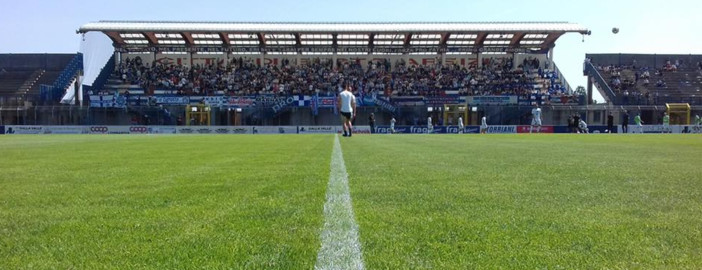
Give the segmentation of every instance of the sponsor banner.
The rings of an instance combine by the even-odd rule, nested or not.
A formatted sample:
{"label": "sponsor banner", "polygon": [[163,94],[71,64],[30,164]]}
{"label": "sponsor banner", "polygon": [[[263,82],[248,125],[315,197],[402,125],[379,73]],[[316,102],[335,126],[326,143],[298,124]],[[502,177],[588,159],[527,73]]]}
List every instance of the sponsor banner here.
{"label": "sponsor banner", "polygon": [[[354,126],[352,132],[355,134],[370,134],[371,132],[370,126]],[[337,129],[337,134],[341,134],[343,133],[343,129],[340,127],[338,128]]]}
{"label": "sponsor banner", "polygon": [[207,97],[202,97],[202,102],[206,104],[207,105],[217,107],[223,106],[226,102],[225,101],[226,97],[224,96],[205,96]]}
{"label": "sponsor banner", "polygon": [[106,126],[90,126],[88,129],[89,134],[107,134],[108,130],[108,127]]}
{"label": "sponsor banner", "polygon": [[46,126],[44,129],[44,134],[87,134],[90,132],[89,131],[88,127],[82,126]]}
{"label": "sponsor banner", "polygon": [[227,104],[228,106],[239,107],[251,107],[256,105],[256,101],[255,97],[252,97],[242,96],[240,97],[229,97],[228,100]]}
{"label": "sponsor banner", "polygon": [[156,96],[156,103],[158,104],[171,105],[186,105],[190,103],[190,101],[189,97],[185,96]]}
{"label": "sponsor banner", "polygon": [[[379,126],[375,126],[375,132],[373,133],[380,134],[390,134],[391,130],[389,125],[383,125]],[[395,133],[409,133],[410,127],[411,126],[397,126],[396,124],[395,129]]]}
{"label": "sponsor banner", "polygon": [[[597,126],[588,126],[589,133],[606,133],[609,131],[607,126],[595,125]],[[616,127],[610,132],[613,133],[619,133],[616,131],[618,131]]]}
{"label": "sponsor banner", "polygon": [[130,126],[108,126],[108,130],[107,134],[131,134],[130,128],[132,127]]}
{"label": "sponsor banner", "polygon": [[298,126],[253,126],[252,129],[253,134],[297,134],[298,130]]}
{"label": "sponsor banner", "polygon": [[5,134],[5,127],[1,125],[0,126],[0,134]]}
{"label": "sponsor banner", "polygon": [[10,126],[5,126],[5,134],[43,134],[44,132],[44,126],[22,126],[8,125]]}
{"label": "sponsor banner", "polygon": [[[446,134],[459,134],[459,130],[460,130],[458,126],[434,126],[433,132],[431,133]],[[463,133],[479,133],[479,126],[464,126]]]}
{"label": "sponsor banner", "polygon": [[466,99],[467,103],[471,105],[504,105],[517,104],[518,101],[517,96],[467,96]]}
{"label": "sponsor banner", "polygon": [[430,129],[426,126],[411,126],[409,130],[409,133],[414,134],[425,134],[430,133],[430,131],[434,132],[432,131],[434,130],[428,130]]}
{"label": "sponsor banner", "polygon": [[331,108],[335,107],[336,104],[335,97],[318,97],[318,107],[321,108]]}
{"label": "sponsor banner", "polygon": [[194,134],[198,133],[194,130],[198,127],[194,126],[193,127],[187,126],[189,127],[177,127],[176,129],[176,133],[179,134]]}
{"label": "sponsor banner", "polygon": [[330,134],[337,133],[337,129],[341,129],[341,126],[299,126],[298,129],[298,133],[301,134]]}
{"label": "sponsor banner", "polygon": [[457,95],[448,95],[446,96],[442,96],[424,97],[424,102],[428,105],[436,105],[453,104],[457,104],[461,103],[461,98]]}
{"label": "sponsor banner", "polygon": [[146,126],[130,126],[129,129],[129,133],[132,134],[148,134],[149,132],[149,128]]}
{"label": "sponsor banner", "polygon": [[487,133],[492,134],[514,133],[517,133],[517,126],[513,125],[490,125],[492,126],[488,126]]}
{"label": "sponsor banner", "polygon": [[130,130],[131,126],[88,126],[86,133],[91,134],[130,134],[131,132]]}
{"label": "sponsor banner", "polygon": [[148,129],[148,133],[151,134],[175,134],[177,129],[175,128],[177,127],[159,126],[150,126]]}
{"label": "sponsor banner", "polygon": [[[532,133],[554,133],[554,127],[552,126],[541,126],[538,130],[535,126]],[[531,127],[532,126],[523,125],[519,125],[521,126],[517,126],[517,133],[530,133]]]}
{"label": "sponsor banner", "polygon": [[[683,125],[685,126],[680,126],[680,129],[681,133],[685,133],[702,134],[702,125]],[[1,130],[1,126],[0,128]]]}
{"label": "sponsor banner", "polygon": [[126,107],[127,103],[127,98],[122,95],[90,95],[90,107],[113,108],[122,108]]}
{"label": "sponsor banner", "polygon": [[253,128],[249,126],[238,126],[236,127],[230,127],[230,130],[231,134],[253,134]]}
{"label": "sponsor banner", "polygon": [[176,127],[176,133],[181,134],[252,134],[252,127],[244,126],[237,126],[233,127],[227,126],[190,126],[186,127]]}

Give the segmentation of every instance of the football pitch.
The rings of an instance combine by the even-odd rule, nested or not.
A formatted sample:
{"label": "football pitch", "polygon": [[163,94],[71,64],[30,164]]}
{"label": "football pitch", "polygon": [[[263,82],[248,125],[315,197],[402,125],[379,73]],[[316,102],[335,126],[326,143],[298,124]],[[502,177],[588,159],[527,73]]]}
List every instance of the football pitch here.
{"label": "football pitch", "polygon": [[[333,135],[202,135],[182,136],[96,135],[0,136],[0,269],[335,269],[340,267],[324,256],[348,256],[367,269],[702,269],[702,137],[698,135],[475,135],[355,135],[351,139]],[[330,251],[323,247],[342,246]]]}

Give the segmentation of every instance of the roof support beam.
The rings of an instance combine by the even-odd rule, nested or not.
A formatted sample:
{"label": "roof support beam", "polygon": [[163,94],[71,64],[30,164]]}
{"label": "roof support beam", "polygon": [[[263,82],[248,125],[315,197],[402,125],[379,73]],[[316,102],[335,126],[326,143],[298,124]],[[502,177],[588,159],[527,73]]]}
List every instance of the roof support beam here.
{"label": "roof support beam", "polygon": [[124,41],[118,32],[105,32],[106,35],[116,44],[124,45],[125,43]]}
{"label": "roof support beam", "polygon": [[489,33],[483,32],[480,33],[479,32],[475,42],[475,46],[476,48],[480,48],[483,47],[484,43],[485,40],[488,34]]}
{"label": "roof support beam", "polygon": [[261,45],[262,46],[266,45],[266,41],[265,36],[263,33],[256,33],[257,36],[259,40],[259,42]]}
{"label": "roof support beam", "polygon": [[194,45],[194,41],[191,33],[189,32],[182,32],[180,33],[185,41],[187,46],[192,46]]}
{"label": "roof support beam", "polygon": [[158,45],[158,41],[154,33],[152,32],[142,32],[143,36],[144,35],[151,45]]}
{"label": "roof support beam", "polygon": [[406,46],[410,45],[410,43],[411,37],[413,33],[409,32],[411,33],[407,33],[404,40],[404,45]]}
{"label": "roof support beam", "polygon": [[511,48],[515,48],[519,46],[521,41],[526,35],[526,33],[522,32],[517,32],[519,33],[515,33],[512,39],[511,39],[509,47]]}
{"label": "roof support beam", "polygon": [[294,35],[296,43],[296,45],[300,46],[301,44],[301,38],[299,33],[295,33],[292,35]]}
{"label": "roof support beam", "polygon": [[566,32],[559,32],[557,33],[552,33],[547,36],[544,42],[541,47],[542,51],[549,51],[547,50],[554,46],[556,40]]}
{"label": "roof support beam", "polygon": [[374,38],[376,34],[377,33],[370,33],[369,36],[369,42],[368,46],[373,46],[374,42]]}
{"label": "roof support beam", "polygon": [[445,33],[443,34],[442,34],[441,38],[440,45],[445,45],[450,36],[450,33]]}
{"label": "roof support beam", "polygon": [[230,40],[228,34],[224,32],[220,32],[219,35],[225,46],[231,46]]}

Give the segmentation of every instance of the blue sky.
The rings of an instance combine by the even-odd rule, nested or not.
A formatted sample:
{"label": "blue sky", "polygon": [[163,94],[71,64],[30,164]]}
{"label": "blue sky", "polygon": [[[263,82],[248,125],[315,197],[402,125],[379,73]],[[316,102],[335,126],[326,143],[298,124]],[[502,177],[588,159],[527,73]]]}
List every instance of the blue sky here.
{"label": "blue sky", "polygon": [[[585,43],[579,34],[567,34],[557,41],[555,51],[555,61],[573,87],[586,84],[586,79],[582,75],[582,63],[585,53],[655,53],[702,54],[702,38],[698,27],[702,25],[702,15],[697,1],[687,0],[652,1],[610,1],[595,0],[587,1],[506,0],[500,1],[481,0],[385,1],[378,0],[332,1],[309,1],[305,0],[289,1],[270,0],[256,1],[175,1],[134,0],[106,1],[64,0],[58,1],[18,0],[0,0],[4,15],[0,17],[0,53],[55,53],[80,51],[81,37],[74,32],[84,23],[101,20],[267,21],[470,21],[565,21],[579,23],[592,30],[592,36],[585,37]],[[110,50],[110,41],[105,38],[92,35],[89,40],[95,40],[86,51]],[[616,35],[611,33],[611,27],[618,27],[622,30]]]}

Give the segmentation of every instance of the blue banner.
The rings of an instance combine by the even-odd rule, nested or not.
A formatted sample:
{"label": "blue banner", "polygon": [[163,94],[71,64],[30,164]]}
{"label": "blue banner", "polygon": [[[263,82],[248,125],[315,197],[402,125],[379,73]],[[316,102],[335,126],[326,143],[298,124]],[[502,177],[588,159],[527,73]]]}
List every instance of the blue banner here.
{"label": "blue banner", "polygon": [[445,96],[425,96],[424,99],[425,104],[430,105],[435,105],[454,104],[460,104],[461,100],[460,96],[456,95],[447,95]]}
{"label": "blue banner", "polygon": [[517,104],[518,100],[517,96],[468,96],[466,99],[467,103],[471,105],[506,105]]}
{"label": "blue banner", "polygon": [[0,134],[5,134],[5,131],[4,126],[0,126]]}
{"label": "blue banner", "polygon": [[[459,129],[458,126],[433,126],[433,129],[430,133],[427,126],[395,126],[395,133],[398,134],[458,134]],[[375,126],[375,133],[382,134],[391,134],[390,126],[384,125],[380,126]],[[479,126],[465,126],[463,132],[464,133],[479,133]]]}
{"label": "blue banner", "polygon": [[157,104],[172,105],[186,105],[190,103],[190,100],[188,96],[155,96]]}

